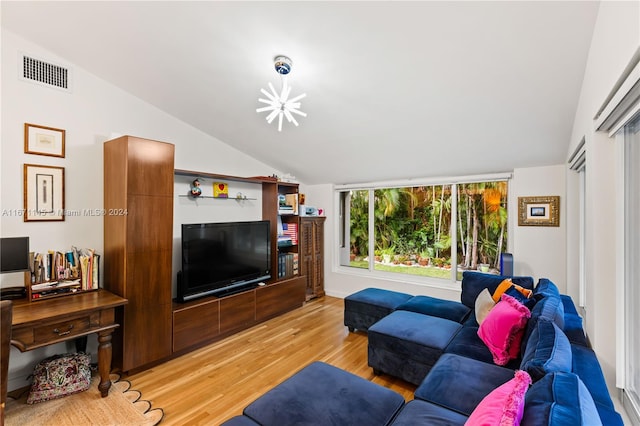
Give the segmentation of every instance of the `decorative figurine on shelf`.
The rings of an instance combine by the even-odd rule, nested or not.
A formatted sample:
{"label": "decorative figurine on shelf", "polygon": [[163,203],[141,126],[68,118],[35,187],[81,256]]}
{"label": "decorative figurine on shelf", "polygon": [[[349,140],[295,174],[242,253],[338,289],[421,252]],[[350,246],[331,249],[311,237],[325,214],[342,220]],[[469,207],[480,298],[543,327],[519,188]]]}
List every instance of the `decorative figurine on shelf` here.
{"label": "decorative figurine on shelf", "polygon": [[202,192],[201,188],[200,187],[201,183],[200,183],[199,179],[195,179],[192,183],[190,191],[190,195],[193,197],[197,197],[201,196]]}
{"label": "decorative figurine on shelf", "polygon": [[219,182],[214,182],[213,185],[213,194],[214,198],[228,198],[228,185],[227,183]]}

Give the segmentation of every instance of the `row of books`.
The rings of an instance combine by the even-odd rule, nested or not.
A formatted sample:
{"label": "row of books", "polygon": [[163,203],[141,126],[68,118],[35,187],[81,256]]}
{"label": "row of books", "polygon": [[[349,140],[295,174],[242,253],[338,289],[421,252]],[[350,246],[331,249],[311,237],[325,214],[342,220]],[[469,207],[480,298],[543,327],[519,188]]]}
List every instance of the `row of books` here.
{"label": "row of books", "polygon": [[45,295],[84,290],[91,290],[99,288],[99,264],[100,256],[92,249],[79,249],[73,246],[70,251],[64,252],[50,250],[45,253],[29,252],[29,265],[31,277],[31,290],[33,298],[38,298]]}
{"label": "row of books", "polygon": [[278,278],[289,278],[298,275],[299,271],[298,258],[298,253],[278,253]]}
{"label": "row of books", "polygon": [[298,194],[285,194],[287,195],[280,194],[278,198],[278,214],[283,215],[293,215],[298,214]]}

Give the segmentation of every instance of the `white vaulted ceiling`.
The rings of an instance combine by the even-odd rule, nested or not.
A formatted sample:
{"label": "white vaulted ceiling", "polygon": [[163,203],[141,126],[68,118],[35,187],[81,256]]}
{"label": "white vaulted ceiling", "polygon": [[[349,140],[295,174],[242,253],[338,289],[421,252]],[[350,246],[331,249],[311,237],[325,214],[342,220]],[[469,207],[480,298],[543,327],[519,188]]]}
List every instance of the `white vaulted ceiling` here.
{"label": "white vaulted ceiling", "polygon": [[[422,177],[473,174],[564,163],[599,3],[590,1],[408,2],[311,2],[182,2],[20,2],[2,1],[2,26],[263,162],[294,175],[304,183],[348,183]],[[279,87],[279,80],[273,68],[273,56],[287,54],[294,62],[289,80],[293,95],[306,92],[301,109],[309,115],[301,119],[299,128],[285,122],[282,133],[265,121],[266,114],[257,114],[259,92],[270,81]]]}

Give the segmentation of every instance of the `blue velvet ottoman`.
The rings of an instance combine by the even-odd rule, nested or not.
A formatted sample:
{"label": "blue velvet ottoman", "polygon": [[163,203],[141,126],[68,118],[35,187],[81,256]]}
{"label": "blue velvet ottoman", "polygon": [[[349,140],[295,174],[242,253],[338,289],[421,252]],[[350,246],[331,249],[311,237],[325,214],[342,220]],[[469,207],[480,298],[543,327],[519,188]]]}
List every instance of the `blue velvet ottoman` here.
{"label": "blue velvet ottoman", "polygon": [[409,311],[397,310],[382,319],[370,327],[368,331],[368,365],[373,368],[374,374],[386,373],[416,385],[420,384],[432,367],[438,360],[451,340],[462,327],[459,323],[446,319],[417,313]]}
{"label": "blue velvet ottoman", "polygon": [[352,332],[356,329],[364,331],[368,330],[370,326],[391,313],[400,305],[412,298],[414,296],[404,293],[375,288],[367,288],[350,295],[344,299],[344,324]]}
{"label": "blue velvet ottoman", "polygon": [[405,403],[404,398],[398,393],[348,372],[321,362],[314,362],[301,370],[263,395],[244,409],[243,415],[263,426],[350,425],[384,426],[390,424]]}

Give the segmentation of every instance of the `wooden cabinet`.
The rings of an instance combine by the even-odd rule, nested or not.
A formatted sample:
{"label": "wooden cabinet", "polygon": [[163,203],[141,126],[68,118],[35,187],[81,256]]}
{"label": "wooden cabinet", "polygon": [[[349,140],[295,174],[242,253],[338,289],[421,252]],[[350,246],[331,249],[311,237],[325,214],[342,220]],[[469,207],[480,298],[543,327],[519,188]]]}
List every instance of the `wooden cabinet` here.
{"label": "wooden cabinet", "polygon": [[324,296],[324,263],[323,259],[324,249],[324,227],[325,217],[300,217],[300,241],[299,245],[300,255],[300,274],[306,276],[306,299]]}
{"label": "wooden cabinet", "polygon": [[177,352],[192,346],[215,339],[220,334],[219,319],[219,301],[216,299],[204,299],[183,304],[174,303],[173,318],[173,351]]}
{"label": "wooden cabinet", "polygon": [[243,329],[250,327],[255,323],[255,291],[249,291],[226,297],[220,299],[220,329],[221,333],[226,333]]}
{"label": "wooden cabinet", "polygon": [[184,303],[173,303],[173,353],[182,353],[214,341],[301,306],[305,299],[305,291],[306,277],[298,277],[275,282],[233,295],[222,297],[210,297]]}
{"label": "wooden cabinet", "polygon": [[302,306],[305,299],[305,291],[306,277],[296,277],[289,280],[285,280],[256,289],[256,321],[262,321],[271,318],[288,311]]}
{"label": "wooden cabinet", "polygon": [[114,353],[113,364],[126,372],[168,357],[172,352],[172,310],[171,291],[172,279],[174,144],[124,136],[104,143],[104,288],[127,299],[129,303],[119,311],[117,321],[121,326],[115,333],[113,341]]}

